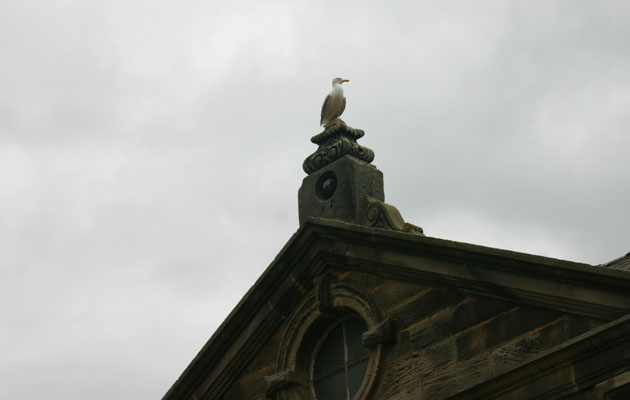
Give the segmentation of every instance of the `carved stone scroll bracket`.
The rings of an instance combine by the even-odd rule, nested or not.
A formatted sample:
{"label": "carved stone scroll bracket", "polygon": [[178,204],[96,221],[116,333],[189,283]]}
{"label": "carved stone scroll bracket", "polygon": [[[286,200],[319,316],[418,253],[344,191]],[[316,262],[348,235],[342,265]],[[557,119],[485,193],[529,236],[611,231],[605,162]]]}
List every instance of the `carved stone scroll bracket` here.
{"label": "carved stone scroll bracket", "polygon": [[315,292],[318,305],[318,310],[323,313],[329,313],[333,312],[333,298],[331,290],[331,285],[337,282],[337,275],[327,272],[319,276],[314,279]]}
{"label": "carved stone scroll bracket", "polygon": [[363,334],[362,340],[364,345],[367,347],[373,347],[379,344],[390,343],[394,343],[396,340],[396,333],[394,319],[386,318],[374,327]]}
{"label": "carved stone scroll bracket", "polygon": [[271,375],[265,376],[264,379],[267,385],[266,396],[271,399],[302,399],[302,395],[307,391],[308,385],[308,381],[306,377],[293,371],[287,370],[285,371],[281,371]]}
{"label": "carved stone scroll bracket", "polygon": [[365,218],[368,226],[410,233],[424,236],[423,230],[421,227],[405,222],[402,217],[399,211],[393,206],[368,196],[368,201],[369,205],[366,210]]}

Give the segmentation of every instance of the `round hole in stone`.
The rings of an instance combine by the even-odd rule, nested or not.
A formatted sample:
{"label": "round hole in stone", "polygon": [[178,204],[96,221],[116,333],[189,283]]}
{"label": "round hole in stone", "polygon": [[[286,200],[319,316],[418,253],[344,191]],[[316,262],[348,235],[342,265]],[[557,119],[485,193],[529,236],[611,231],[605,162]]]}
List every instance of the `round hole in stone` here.
{"label": "round hole in stone", "polygon": [[337,180],[336,176],[333,171],[328,171],[320,176],[316,184],[316,194],[319,199],[323,201],[330,199],[336,191],[337,184]]}

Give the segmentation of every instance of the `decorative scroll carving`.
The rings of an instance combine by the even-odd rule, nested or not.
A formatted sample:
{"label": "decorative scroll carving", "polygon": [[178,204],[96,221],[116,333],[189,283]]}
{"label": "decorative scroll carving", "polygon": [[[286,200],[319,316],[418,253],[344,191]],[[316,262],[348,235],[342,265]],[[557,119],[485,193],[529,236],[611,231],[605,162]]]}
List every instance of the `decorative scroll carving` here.
{"label": "decorative scroll carving", "polygon": [[385,203],[375,201],[366,209],[366,218],[369,226],[383,229],[400,230],[404,227],[404,222],[399,213],[389,210]]}
{"label": "decorative scroll carving", "polygon": [[369,205],[366,210],[365,218],[368,226],[379,228],[405,232],[414,234],[423,235],[423,231],[422,228],[405,222],[402,217],[399,211],[393,206],[370,197],[368,199]]}
{"label": "decorative scroll carving", "polygon": [[370,149],[360,145],[355,141],[364,135],[363,130],[348,127],[341,121],[330,126],[325,130],[319,134],[311,138],[311,141],[319,145],[318,150],[306,158],[303,164],[304,171],[308,174],[315,172],[329,164],[346,155],[350,155],[367,163],[371,163],[374,158],[374,152]]}

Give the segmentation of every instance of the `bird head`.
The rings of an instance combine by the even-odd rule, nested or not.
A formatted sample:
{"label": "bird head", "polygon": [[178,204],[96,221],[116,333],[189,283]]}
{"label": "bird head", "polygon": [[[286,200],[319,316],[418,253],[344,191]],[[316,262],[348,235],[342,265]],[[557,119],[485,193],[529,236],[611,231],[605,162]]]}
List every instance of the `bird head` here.
{"label": "bird head", "polygon": [[336,84],[341,84],[345,82],[349,82],[349,80],[341,78],[334,78],[332,82],[333,86]]}

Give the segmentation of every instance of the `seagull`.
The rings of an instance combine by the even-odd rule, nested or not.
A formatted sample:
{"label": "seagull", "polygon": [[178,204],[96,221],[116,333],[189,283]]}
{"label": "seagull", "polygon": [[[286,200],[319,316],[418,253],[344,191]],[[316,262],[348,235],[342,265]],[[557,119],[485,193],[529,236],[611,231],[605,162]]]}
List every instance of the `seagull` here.
{"label": "seagull", "polygon": [[345,82],[349,82],[349,80],[340,78],[334,78],[332,82],[333,89],[327,96],[324,101],[321,112],[320,125],[328,126],[331,121],[339,117],[344,111],[346,103],[346,100],[343,94],[343,90],[341,84]]}

